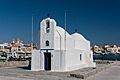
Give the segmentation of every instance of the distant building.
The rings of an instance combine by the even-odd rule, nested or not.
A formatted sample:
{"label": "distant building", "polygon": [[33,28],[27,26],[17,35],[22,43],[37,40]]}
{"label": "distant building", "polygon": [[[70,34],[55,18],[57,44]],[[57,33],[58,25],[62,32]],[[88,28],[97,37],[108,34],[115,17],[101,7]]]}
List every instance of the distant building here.
{"label": "distant building", "polygon": [[118,47],[118,53],[120,53],[120,47]]}
{"label": "distant building", "polygon": [[92,49],[95,54],[100,54],[98,53],[103,54],[107,54],[111,53],[115,54],[116,53],[120,53],[120,47],[119,47],[116,45],[110,45],[98,46],[95,45]]}
{"label": "distant building", "polygon": [[0,55],[5,54],[3,53],[8,53],[10,50],[6,47],[8,47],[8,43],[1,43],[0,46]]}
{"label": "distant building", "polygon": [[112,45],[109,47],[107,47],[107,52],[114,53],[118,53],[118,47],[116,45]]}
{"label": "distant building", "polygon": [[75,33],[71,35],[68,33],[62,28],[58,26],[57,25],[55,20],[48,17],[49,18],[44,19],[41,23],[40,30],[41,30],[40,43],[41,43],[40,48],[40,52],[35,50],[33,50],[32,57],[32,63],[31,70],[43,70],[60,71],[69,71],[78,69],[88,67],[94,67],[96,66],[94,62],[93,61],[93,54],[91,50],[90,49],[90,41],[86,40],[81,34],[77,33]]}
{"label": "distant building", "polygon": [[12,53],[12,57],[15,58],[25,58],[27,56],[31,57],[31,52],[32,54],[31,50],[32,46],[29,44],[23,44],[21,40],[20,39],[16,39],[16,41],[13,40],[11,43],[10,45],[9,43],[10,52]]}
{"label": "distant building", "polygon": [[93,52],[97,54],[101,54],[101,53],[105,52],[102,46],[98,46],[96,44],[93,48]]}

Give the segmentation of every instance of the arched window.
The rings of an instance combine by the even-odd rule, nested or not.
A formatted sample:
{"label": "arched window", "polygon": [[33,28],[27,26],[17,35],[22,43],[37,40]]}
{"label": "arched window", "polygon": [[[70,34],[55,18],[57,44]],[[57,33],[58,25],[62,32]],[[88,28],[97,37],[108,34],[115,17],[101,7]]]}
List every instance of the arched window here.
{"label": "arched window", "polygon": [[46,44],[46,46],[49,46],[49,41],[47,39]]}
{"label": "arched window", "polygon": [[48,20],[46,20],[46,31],[48,34],[50,26],[50,21]]}

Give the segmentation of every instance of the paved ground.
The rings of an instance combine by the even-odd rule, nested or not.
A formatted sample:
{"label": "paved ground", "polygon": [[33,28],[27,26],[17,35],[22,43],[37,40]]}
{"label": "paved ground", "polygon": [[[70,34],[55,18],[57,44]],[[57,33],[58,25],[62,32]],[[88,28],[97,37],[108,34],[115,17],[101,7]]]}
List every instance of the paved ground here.
{"label": "paved ground", "polygon": [[69,73],[62,73],[60,72],[61,73],[56,72],[58,73],[54,72],[46,72],[42,71],[36,72],[31,71],[22,69],[23,68],[1,68],[0,71],[0,80],[77,80],[79,79],[69,77]]}
{"label": "paved ground", "polygon": [[118,62],[117,65],[115,65],[111,67],[110,68],[103,71],[95,75],[91,76],[85,80],[120,80],[120,62]]}
{"label": "paved ground", "polygon": [[[55,73],[57,72],[45,72],[43,71],[35,72],[28,70],[23,67],[18,67],[20,68],[0,68],[0,80],[80,80],[80,79],[72,77],[70,77],[70,73],[72,72],[61,73],[63,72]],[[91,76],[84,80],[120,80],[120,63],[119,61],[117,65],[114,65],[111,67],[110,68],[98,73],[98,74]],[[88,71],[92,69],[90,69],[82,69],[78,71],[76,72]],[[102,65],[97,66],[100,67],[104,65]]]}

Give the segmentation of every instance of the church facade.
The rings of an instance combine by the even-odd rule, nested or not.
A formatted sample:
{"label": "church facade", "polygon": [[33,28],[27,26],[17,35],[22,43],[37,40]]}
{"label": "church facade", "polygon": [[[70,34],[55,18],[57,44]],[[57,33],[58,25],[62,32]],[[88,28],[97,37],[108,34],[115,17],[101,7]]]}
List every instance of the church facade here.
{"label": "church facade", "polygon": [[96,65],[93,61],[93,54],[91,50],[90,49],[90,41],[86,40],[81,34],[77,33],[71,34],[71,35],[61,27],[57,26],[57,24],[55,20],[48,17],[48,18],[42,20],[40,24],[40,50],[38,51],[33,50],[31,66],[31,70],[43,70],[60,71],[70,71],[82,68],[89,67],[96,67]]}

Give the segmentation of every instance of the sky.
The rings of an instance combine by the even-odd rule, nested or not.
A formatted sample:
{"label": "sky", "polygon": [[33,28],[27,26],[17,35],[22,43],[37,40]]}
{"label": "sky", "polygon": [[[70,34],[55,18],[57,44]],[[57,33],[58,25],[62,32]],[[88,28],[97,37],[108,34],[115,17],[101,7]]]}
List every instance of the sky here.
{"label": "sky", "polygon": [[66,10],[67,17],[66,15],[67,23],[66,21],[67,27],[67,31],[71,34],[75,32],[75,29],[87,39],[90,40],[92,45],[97,44],[95,45],[114,44],[120,45],[120,0],[0,0],[0,42],[9,42],[13,39],[19,38],[23,40],[22,41],[26,43],[30,43],[31,41],[31,36],[32,16],[34,16],[34,42],[37,43],[38,41],[39,24],[42,19],[47,18],[47,14],[49,13],[51,18],[55,19],[57,23],[57,25],[63,27],[64,29],[64,15]]}

